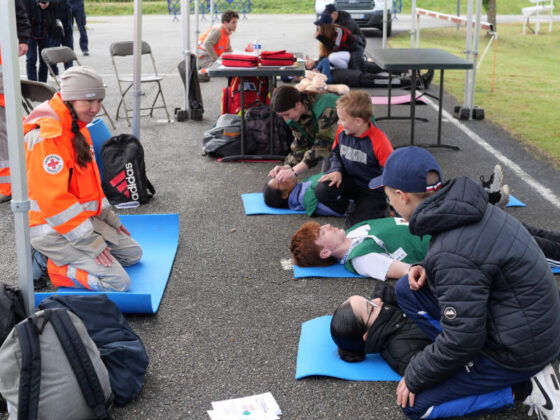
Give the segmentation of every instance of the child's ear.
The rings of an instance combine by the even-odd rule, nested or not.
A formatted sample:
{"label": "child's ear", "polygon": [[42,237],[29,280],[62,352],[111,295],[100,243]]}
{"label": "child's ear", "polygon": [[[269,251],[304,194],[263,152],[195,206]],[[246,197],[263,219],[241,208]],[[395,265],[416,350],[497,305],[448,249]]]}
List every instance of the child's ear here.
{"label": "child's ear", "polygon": [[291,191],[286,191],[282,192],[281,198],[284,199],[288,198]]}
{"label": "child's ear", "polygon": [[399,189],[394,189],[395,193],[404,204],[406,204],[410,201],[410,197],[409,194]]}
{"label": "child's ear", "polygon": [[323,248],[320,252],[320,254],[319,254],[322,259],[326,259],[330,257],[332,254],[333,253],[329,250],[325,248]]}

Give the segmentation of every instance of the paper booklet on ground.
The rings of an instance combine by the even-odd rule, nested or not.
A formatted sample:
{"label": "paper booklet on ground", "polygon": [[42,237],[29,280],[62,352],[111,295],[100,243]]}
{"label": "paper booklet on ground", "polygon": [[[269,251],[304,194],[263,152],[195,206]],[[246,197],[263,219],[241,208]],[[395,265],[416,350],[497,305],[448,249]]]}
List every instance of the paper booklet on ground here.
{"label": "paper booklet on ground", "polygon": [[267,392],[262,394],[227,400],[212,402],[212,410],[207,410],[211,420],[242,420],[246,419],[253,420],[277,420],[282,413],[279,407],[271,393]]}

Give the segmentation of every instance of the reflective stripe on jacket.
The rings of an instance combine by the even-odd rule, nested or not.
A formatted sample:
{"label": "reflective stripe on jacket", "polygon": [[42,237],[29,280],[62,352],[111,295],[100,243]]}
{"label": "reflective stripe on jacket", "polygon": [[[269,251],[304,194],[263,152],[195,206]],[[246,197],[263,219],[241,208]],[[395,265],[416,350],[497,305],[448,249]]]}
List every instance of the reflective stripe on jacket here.
{"label": "reflective stripe on jacket", "polygon": [[[93,233],[93,226],[89,218],[100,214],[102,209],[110,206],[102,190],[99,172],[94,159],[83,168],[77,164],[72,142],[74,135],[71,131],[72,119],[69,111],[57,92],[51,100],[42,104],[33,111],[24,122],[27,173],[30,203],[29,216],[32,236],[56,231],[71,242],[75,242]],[[90,146],[93,156],[93,148],[89,132],[85,124],[79,121],[80,131]]]}

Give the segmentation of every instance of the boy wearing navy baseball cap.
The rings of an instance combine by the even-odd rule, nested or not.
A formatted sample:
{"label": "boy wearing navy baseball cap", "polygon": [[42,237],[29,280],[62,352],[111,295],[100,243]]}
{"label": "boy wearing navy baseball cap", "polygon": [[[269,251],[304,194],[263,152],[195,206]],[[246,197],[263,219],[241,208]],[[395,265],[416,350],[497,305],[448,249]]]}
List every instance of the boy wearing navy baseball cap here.
{"label": "boy wearing navy baseball cap", "polygon": [[411,360],[397,389],[397,402],[410,418],[434,418],[444,416],[441,405],[461,404],[462,397],[489,393],[494,397],[478,399],[475,409],[480,414],[513,405],[514,399],[530,406],[546,418],[560,418],[560,377],[557,358],[560,353],[560,308],[559,295],[550,269],[537,244],[522,224],[495,206],[488,204],[488,195],[481,185],[464,176],[443,183],[440,168],[434,157],[424,149],[412,146],[395,150],[387,160],[382,175],[370,181],[370,188],[375,189],[383,187],[391,205],[407,220],[412,234],[432,236],[426,257],[422,263],[411,267],[409,274],[397,282],[396,291],[399,307],[418,324],[433,342]]}

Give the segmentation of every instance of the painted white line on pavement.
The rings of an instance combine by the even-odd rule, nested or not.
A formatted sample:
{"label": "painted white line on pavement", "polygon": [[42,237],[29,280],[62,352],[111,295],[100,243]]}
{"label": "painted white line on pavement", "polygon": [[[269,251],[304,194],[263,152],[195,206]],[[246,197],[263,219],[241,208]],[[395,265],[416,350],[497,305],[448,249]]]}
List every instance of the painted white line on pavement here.
{"label": "painted white line on pavement", "polygon": [[[501,162],[541,195],[548,201],[557,208],[560,209],[560,198],[556,195],[551,190],[540,183],[534,178],[528,174],[517,164],[499,152],[499,151],[489,144],[481,137],[475,133],[446,111],[446,110],[442,110],[442,117],[462,131],[475,142],[488,152],[496,157]],[[439,106],[427,97],[421,98],[437,112],[438,112]]]}

